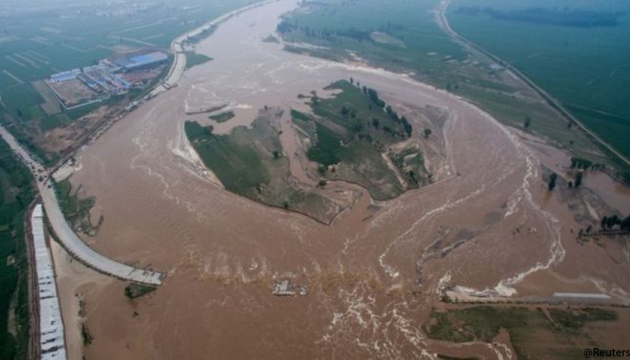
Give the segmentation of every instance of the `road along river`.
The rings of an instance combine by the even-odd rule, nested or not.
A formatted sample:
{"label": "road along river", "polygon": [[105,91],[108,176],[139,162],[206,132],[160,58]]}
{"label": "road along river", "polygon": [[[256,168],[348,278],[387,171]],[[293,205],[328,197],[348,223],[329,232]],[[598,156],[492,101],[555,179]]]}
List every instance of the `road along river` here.
{"label": "road along river", "polygon": [[161,285],[164,274],[154,271],[136,268],[116,261],[106,257],[95,251],[79,238],[72,228],[67,223],[59,206],[54,189],[47,178],[44,168],[35,160],[22,147],[4,127],[0,126],[0,135],[9,145],[12,149],[27,165],[37,180],[37,184],[46,212],[46,216],[53,229],[58,240],[67,251],[90,267],[105,274],[122,279],[150,285]]}
{"label": "road along river", "polygon": [[[628,302],[628,263],[618,263],[595,244],[578,245],[574,233],[579,227],[566,205],[546,191],[540,158],[515,133],[464,100],[399,75],[357,64],[340,64],[284,52],[281,45],[261,40],[274,32],[281,15],[297,6],[295,1],[283,0],[242,13],[224,22],[197,50],[216,59],[185,72],[178,86],[150,100],[113,127],[82,154],[79,169],[70,180],[98,199],[95,208],[106,218],[93,244],[99,252],[117,259],[134,258],[168,271],[167,281],[151,297],[130,304],[115,284],[87,299],[88,323],[95,340],[86,353],[90,359],[263,358],[433,358],[450,346],[428,340],[421,328],[443,289],[450,289],[455,297],[494,300],[551,296],[556,292],[605,293],[617,302]],[[297,95],[320,90],[335,80],[352,78],[379,91],[388,103],[414,121],[416,130],[425,126],[419,109],[429,106],[445,115],[441,132],[447,158],[440,181],[387,202],[373,202],[365,192],[351,210],[343,214],[329,227],[297,214],[271,209],[225,191],[200,162],[183,133],[183,122],[189,118],[208,123],[207,115],[185,115],[189,112],[227,104],[238,115],[229,122],[215,125],[216,132],[228,132],[237,125],[248,125],[265,105],[288,109],[304,105]],[[274,279],[289,278],[308,287],[309,295],[293,298],[272,296]],[[507,359],[507,349],[470,342],[466,353]]]}

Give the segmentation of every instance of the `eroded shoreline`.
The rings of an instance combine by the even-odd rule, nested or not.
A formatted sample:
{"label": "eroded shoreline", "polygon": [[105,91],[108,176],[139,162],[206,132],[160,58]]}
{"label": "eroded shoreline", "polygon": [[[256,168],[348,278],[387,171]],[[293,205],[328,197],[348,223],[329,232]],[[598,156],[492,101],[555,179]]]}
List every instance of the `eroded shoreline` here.
{"label": "eroded shoreline", "polygon": [[[432,357],[437,348],[421,330],[441,289],[456,285],[472,289],[493,289],[508,279],[495,293],[549,296],[558,291],[608,292],[622,301],[627,296],[615,289],[630,289],[623,266],[618,266],[595,245],[578,245],[572,232],[579,227],[571,213],[556,196],[549,197],[540,175],[540,160],[514,133],[463,100],[403,76],[351,64],[334,63],[283,52],[282,46],[261,41],[274,31],[280,15],[295,7],[294,1],[281,1],[243,14],[224,23],[197,50],[216,59],[186,72],[179,86],[142,105],[123,122],[118,123],[82,154],[82,168],[71,179],[99,199],[96,205],[107,218],[93,245],[108,255],[123,259],[138,258],[168,272],[168,282],[146,301],[129,305],[113,284],[86,299],[92,310],[87,321],[97,340],[88,350],[89,357],[150,358],[202,357],[208,353],[245,358],[260,357],[313,358],[324,354],[348,357]],[[445,143],[448,161],[443,180],[375,206],[365,195],[329,228],[296,214],[270,209],[228,193],[200,167],[182,133],[182,123],[188,119],[207,121],[199,115],[186,115],[187,109],[235,104],[235,117],[223,125],[223,130],[250,123],[265,105],[289,109],[298,105],[297,95],[349,77],[375,88],[399,110],[412,114],[425,104],[448,109]],[[273,280],[286,277],[308,285],[310,295],[294,299],[279,299],[270,294]],[[424,252],[436,244],[449,252],[427,256],[419,276],[418,261]],[[486,344],[469,344],[471,353],[487,353]],[[538,264],[547,265],[521,280],[519,276],[538,268]],[[597,272],[602,266],[610,270],[606,276]],[[129,330],[119,334],[120,324],[126,324]],[[591,264],[582,264],[583,257],[590,256]]]}

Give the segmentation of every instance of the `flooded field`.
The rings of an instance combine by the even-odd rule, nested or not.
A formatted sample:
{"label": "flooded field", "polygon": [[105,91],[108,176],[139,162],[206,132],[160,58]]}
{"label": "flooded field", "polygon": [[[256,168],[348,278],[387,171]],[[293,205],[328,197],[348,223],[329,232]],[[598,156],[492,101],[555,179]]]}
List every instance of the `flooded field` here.
{"label": "flooded field", "polygon": [[[94,339],[86,351],[89,359],[269,358],[435,358],[435,353],[461,353],[461,348],[428,340],[422,329],[443,290],[450,289],[454,297],[484,299],[550,297],[556,292],[604,293],[617,303],[629,303],[628,259],[613,259],[602,246],[575,241],[580,225],[560,197],[548,193],[542,174],[541,154],[519,136],[462,99],[398,75],[360,65],[335,63],[284,52],[281,44],[262,41],[274,31],[281,15],[297,6],[294,0],[281,1],[245,12],[226,22],[196,50],[215,59],[186,72],[179,85],[146,103],[108,131],[82,154],[79,169],[71,178],[73,185],[82,185],[85,193],[96,198],[95,212],[104,216],[103,225],[89,244],[106,256],[141,267],[147,266],[168,273],[164,285],[147,297],[131,302],[124,295],[122,282],[96,282],[84,296],[88,326]],[[227,132],[238,125],[249,125],[264,106],[288,109],[305,107],[297,95],[320,89],[335,81],[349,78],[376,89],[391,106],[420,125],[422,108],[429,105],[449,114],[439,134],[446,159],[436,163],[439,181],[386,202],[374,202],[365,191],[354,188],[360,194],[353,207],[327,226],[299,214],[270,208],[227,192],[210,172],[206,170],[185,137],[183,125],[187,119],[209,124],[208,114],[185,114],[228,104],[222,111],[233,110],[235,118],[215,126],[216,132]],[[274,281],[286,278],[309,289],[306,296],[274,297]],[[482,343],[467,343],[465,353],[508,358],[509,344],[498,349]],[[297,177],[303,177],[289,137],[281,139],[291,157],[291,171]]]}

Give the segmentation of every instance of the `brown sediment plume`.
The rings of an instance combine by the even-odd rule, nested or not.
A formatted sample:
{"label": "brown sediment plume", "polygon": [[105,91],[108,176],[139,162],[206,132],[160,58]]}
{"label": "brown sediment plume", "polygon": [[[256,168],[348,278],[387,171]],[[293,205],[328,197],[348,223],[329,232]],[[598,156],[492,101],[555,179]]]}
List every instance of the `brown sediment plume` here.
{"label": "brown sediment plume", "polygon": [[[149,359],[198,358],[385,358],[436,357],[421,328],[442,290],[453,289],[462,296],[482,295],[501,299],[528,296],[550,297],[557,291],[607,292],[617,301],[627,301],[627,264],[618,264],[594,244],[581,245],[575,239],[579,223],[555,193],[550,196],[543,181],[541,159],[519,136],[462,99],[399,75],[365,67],[334,63],[284,52],[281,45],[260,40],[275,30],[279,15],[295,7],[294,1],[281,1],[244,13],[222,24],[211,37],[200,44],[197,52],[211,54],[215,60],[189,70],[179,85],[144,104],[100,138],[81,156],[81,168],[72,177],[73,184],[82,184],[106,218],[92,246],[121,262],[138,260],[168,272],[166,283],[148,297],[130,301],[123,296],[124,285],[104,283],[98,291],[85,294],[90,309],[87,322],[95,340],[87,350],[88,358]],[[435,152],[434,172],[440,176],[434,183],[385,202],[374,202],[364,190],[353,207],[327,226],[299,214],[270,208],[227,192],[201,164],[187,142],[183,128],[187,109],[231,104],[236,117],[215,127],[224,133],[239,125],[247,126],[266,105],[287,110],[304,104],[297,96],[349,77],[378,90],[387,102],[413,120],[416,133],[427,123],[427,105],[441,111],[443,124],[425,150]],[[288,277],[309,288],[307,296],[277,297],[272,295],[274,280]],[[471,344],[470,353],[488,354],[486,344]],[[282,143],[295,146],[288,137]],[[282,123],[283,132],[291,129]]]}

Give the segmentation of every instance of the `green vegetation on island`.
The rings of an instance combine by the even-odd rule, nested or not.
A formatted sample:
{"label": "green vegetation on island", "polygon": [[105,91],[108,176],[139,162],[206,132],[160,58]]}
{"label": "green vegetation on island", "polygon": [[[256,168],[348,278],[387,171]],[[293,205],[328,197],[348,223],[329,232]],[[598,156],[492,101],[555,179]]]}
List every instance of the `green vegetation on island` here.
{"label": "green vegetation on island", "polygon": [[288,159],[282,155],[282,147],[279,137],[279,131],[270,123],[280,117],[283,112],[271,109],[256,119],[250,128],[242,126],[236,127],[230,134],[222,135],[214,134],[212,126],[202,126],[195,122],[185,122],[185,132],[192,145],[204,163],[218,178],[227,190],[268,205],[302,213],[324,223],[330,223],[341,209],[339,205],[313,188],[304,185],[291,177]]}
{"label": "green vegetation on island", "polygon": [[126,297],[131,300],[138,298],[153,292],[157,290],[157,287],[153,286],[145,285],[134,283],[129,283],[125,288],[124,292]]}
{"label": "green vegetation on island", "polygon": [[594,324],[599,328],[605,328],[619,319],[615,311],[596,308],[568,309],[551,308],[546,311],[540,308],[536,310],[525,308],[478,306],[470,306],[465,308],[442,311],[433,310],[431,314],[431,321],[423,327],[428,336],[433,339],[459,343],[463,342],[480,341],[488,343],[492,343],[502,330],[507,331],[511,343],[519,359],[537,359],[547,357],[553,352],[555,358],[578,358],[582,356],[584,348],[599,345],[594,343],[589,333]]}
{"label": "green vegetation on island", "polygon": [[213,60],[214,59],[210,57],[202,54],[200,54],[194,51],[189,51],[191,52],[186,52],[186,68],[187,70],[194,67],[198,65],[200,65]]}
{"label": "green vegetation on island", "polygon": [[222,112],[218,114],[209,116],[209,119],[213,120],[219,123],[227,122],[228,121],[235,117],[235,113],[234,112],[230,110],[231,111]]}
{"label": "green vegetation on island", "polygon": [[330,98],[320,99],[315,93],[310,100],[313,116],[292,110],[292,118],[295,124],[309,139],[310,146],[307,151],[309,159],[320,164],[320,175],[328,179],[342,180],[358,184],[367,189],[374,199],[383,200],[394,198],[410,188],[416,188],[430,181],[430,175],[424,167],[423,155],[417,147],[412,144],[396,151],[391,146],[409,139],[413,132],[412,125],[406,117],[401,116],[381,99],[376,90],[364,86],[360,87],[348,81],[342,80],[332,84],[325,89],[339,92]]}
{"label": "green vegetation on island", "polygon": [[[265,204],[305,214],[324,223],[330,223],[339,212],[352,204],[347,198],[336,196],[334,191],[327,192],[329,180],[340,180],[359,185],[367,190],[374,199],[385,200],[395,198],[407,190],[419,187],[432,181],[431,174],[426,170],[419,141],[425,141],[418,133],[415,137],[411,122],[404,116],[400,115],[380,98],[376,90],[366,87],[360,87],[352,81],[341,80],[330,85],[324,89],[335,93],[329,98],[319,98],[314,90],[309,96],[304,95],[300,98],[310,104],[312,113],[291,110],[291,116],[297,138],[307,158],[318,166],[304,165],[317,185],[308,185],[291,176],[289,159],[284,154],[280,136],[280,120],[284,110],[265,108],[249,127],[238,126],[228,134],[215,134],[212,126],[203,126],[196,122],[185,122],[186,135],[203,162],[217,177],[227,190]],[[209,118],[219,122],[232,116],[230,111]]]}
{"label": "green vegetation on island", "polygon": [[104,220],[102,214],[99,218],[94,226],[90,217],[91,211],[96,201],[94,197],[87,197],[85,198],[80,196],[81,186],[73,191],[72,186],[68,178],[55,184],[56,194],[62,211],[67,221],[75,231],[79,231],[93,237]]}
{"label": "green vegetation on island", "polygon": [[29,315],[27,297],[27,281],[28,263],[24,239],[25,233],[24,224],[26,208],[34,197],[33,179],[29,171],[13,154],[11,150],[4,140],[0,139],[0,359],[26,359],[29,330]]}

